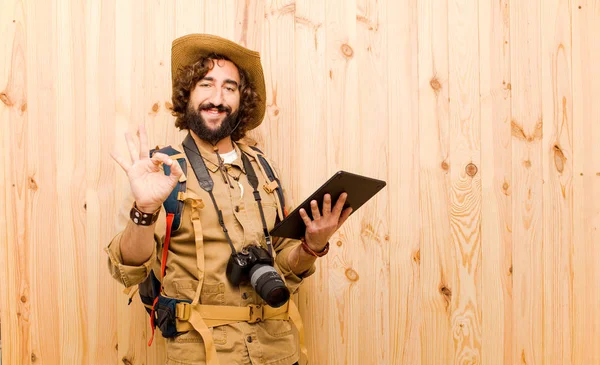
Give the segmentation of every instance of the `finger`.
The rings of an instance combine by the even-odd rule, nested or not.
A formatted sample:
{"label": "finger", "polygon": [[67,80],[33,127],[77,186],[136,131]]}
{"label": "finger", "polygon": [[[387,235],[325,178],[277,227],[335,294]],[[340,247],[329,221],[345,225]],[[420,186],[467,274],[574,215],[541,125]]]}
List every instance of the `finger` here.
{"label": "finger", "polygon": [[323,207],[323,216],[328,216],[331,212],[331,195],[329,194],[325,194],[324,198]]}
{"label": "finger", "polygon": [[125,135],[128,148],[131,159],[135,162],[137,159],[138,161],[138,155],[136,146],[134,141],[133,138],[129,132],[126,132]]}
{"label": "finger", "polygon": [[138,131],[138,133],[140,141],[140,151],[139,158],[142,159],[147,158],[149,157],[149,153],[147,135],[144,125],[140,125]]}
{"label": "finger", "polygon": [[320,218],[321,216],[321,214],[320,214],[317,202],[314,200],[312,200],[310,204],[311,205],[311,209],[313,220],[316,220]]}
{"label": "finger", "polygon": [[126,161],[119,155],[114,152],[111,152],[110,154],[114,161],[121,166],[122,169],[127,173],[131,165]]}
{"label": "finger", "polygon": [[167,155],[163,153],[158,152],[152,155],[151,161],[155,164],[154,165],[158,166],[162,164],[166,164],[166,165],[170,166],[173,164],[173,160]]}
{"label": "finger", "polygon": [[338,199],[336,203],[332,212],[336,217],[339,217],[342,212],[347,197],[347,193],[342,193]]}
{"label": "finger", "polygon": [[338,221],[337,228],[336,230],[340,228],[348,218],[352,212],[354,210],[350,207],[348,208],[347,208],[343,211],[339,220]]}
{"label": "finger", "polygon": [[304,209],[300,209],[299,213],[307,228],[311,223],[312,223],[305,210]]}

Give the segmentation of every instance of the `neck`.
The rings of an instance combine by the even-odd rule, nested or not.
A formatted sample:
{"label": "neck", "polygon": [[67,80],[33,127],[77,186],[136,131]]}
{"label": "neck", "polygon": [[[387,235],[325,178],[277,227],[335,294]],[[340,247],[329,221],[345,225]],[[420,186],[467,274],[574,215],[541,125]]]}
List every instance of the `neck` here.
{"label": "neck", "polygon": [[[234,150],[232,141],[230,135],[220,140],[215,146],[219,149],[218,150],[219,154],[224,154],[230,152]],[[207,149],[213,150],[213,145],[207,141],[200,138],[192,131],[190,129],[189,131],[193,138],[195,142],[199,147],[203,146]]]}

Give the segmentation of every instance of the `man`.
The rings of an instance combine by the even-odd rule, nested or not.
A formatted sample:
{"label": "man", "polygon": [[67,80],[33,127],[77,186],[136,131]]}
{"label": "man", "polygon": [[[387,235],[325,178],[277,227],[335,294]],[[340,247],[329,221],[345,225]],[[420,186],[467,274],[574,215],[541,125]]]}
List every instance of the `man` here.
{"label": "man", "polygon": [[[127,288],[160,279],[160,294],[148,308],[167,340],[167,364],[257,364],[290,365],[298,362],[299,356],[289,318],[299,321],[297,310],[288,298],[315,269],[315,260],[327,253],[329,239],[351,213],[351,208],[343,209],[345,194],[334,205],[327,195],[320,210],[316,200],[311,205],[312,220],[304,210],[301,215],[307,227],[305,237],[299,240],[271,238],[268,234],[278,219],[283,219],[288,207],[283,204],[290,201],[275,179],[269,177],[268,171],[271,164],[260,151],[241,142],[245,133],[261,124],[265,112],[266,90],[259,54],[220,37],[194,33],[175,40],[172,47],[173,108],[177,127],[189,130],[189,136],[174,150],[159,150],[150,155],[145,129],[139,128],[139,153],[132,136],[125,135],[132,162],[113,154],[115,160],[127,174],[131,190],[132,209],[125,228],[114,237],[107,249],[110,272]],[[250,276],[235,276],[236,261],[231,258],[251,251],[272,259],[272,265],[261,265],[270,286],[284,281],[283,287],[269,291],[259,287],[256,271]],[[181,204],[180,214],[165,214],[161,206],[168,207],[169,197],[177,196],[176,204]]]}

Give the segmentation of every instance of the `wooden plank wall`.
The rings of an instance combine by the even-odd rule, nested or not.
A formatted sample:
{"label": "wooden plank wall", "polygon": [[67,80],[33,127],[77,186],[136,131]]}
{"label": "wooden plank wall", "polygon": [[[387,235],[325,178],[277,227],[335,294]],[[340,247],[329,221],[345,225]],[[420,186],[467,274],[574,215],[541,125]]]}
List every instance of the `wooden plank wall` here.
{"label": "wooden plank wall", "polygon": [[170,45],[173,38],[192,32],[208,32],[227,37],[262,53],[268,96],[266,121],[251,135],[275,159],[295,200],[300,201],[336,170],[343,169],[387,180],[389,186],[353,216],[332,241],[332,252],[318,262],[318,272],[308,280],[298,299],[305,321],[311,364],[503,364],[600,364],[600,142],[600,0],[496,1],[456,0],[242,0],[232,1],[0,0],[0,42],[0,316],[3,364],[163,364],[165,343],[159,338],[150,349],[145,345],[149,335],[147,317],[136,299],[130,307],[126,297],[108,274],[103,249],[115,232],[115,220],[127,179],[108,155],[114,149],[124,153],[123,133],[145,123],[152,144],[176,143],[181,137],[170,114]]}

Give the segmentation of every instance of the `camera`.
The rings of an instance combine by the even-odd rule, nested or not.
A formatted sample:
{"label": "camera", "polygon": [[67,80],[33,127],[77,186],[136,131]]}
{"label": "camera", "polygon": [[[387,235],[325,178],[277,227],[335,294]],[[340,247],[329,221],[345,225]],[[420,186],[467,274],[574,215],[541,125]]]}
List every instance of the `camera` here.
{"label": "camera", "polygon": [[266,303],[272,307],[280,307],[286,303],[289,299],[290,293],[281,277],[277,272],[273,266],[273,258],[263,247],[251,245],[245,248],[241,251],[231,255],[227,267],[226,274],[228,279],[232,285],[236,286],[245,280],[249,280],[253,288]]}

